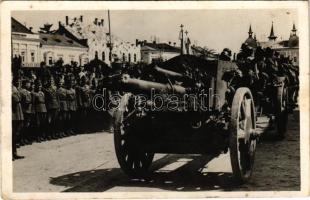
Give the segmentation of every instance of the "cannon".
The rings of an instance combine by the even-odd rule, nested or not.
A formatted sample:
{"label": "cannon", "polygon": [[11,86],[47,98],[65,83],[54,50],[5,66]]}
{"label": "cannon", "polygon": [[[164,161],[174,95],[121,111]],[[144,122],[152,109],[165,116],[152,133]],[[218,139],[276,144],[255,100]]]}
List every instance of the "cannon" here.
{"label": "cannon", "polygon": [[256,120],[254,102],[250,89],[246,87],[237,87],[232,99],[227,99],[228,84],[222,77],[225,72],[237,68],[236,64],[230,61],[212,60],[206,60],[190,55],[181,55],[152,68],[144,79],[131,77],[130,74],[122,74],[109,79],[111,88],[120,92],[120,101],[114,113],[114,139],[116,155],[121,168],[129,177],[143,177],[147,175],[155,153],[196,154],[204,154],[216,156],[229,151],[233,173],[236,181],[245,182],[250,178],[252,173],[256,146],[258,136],[256,132]]}

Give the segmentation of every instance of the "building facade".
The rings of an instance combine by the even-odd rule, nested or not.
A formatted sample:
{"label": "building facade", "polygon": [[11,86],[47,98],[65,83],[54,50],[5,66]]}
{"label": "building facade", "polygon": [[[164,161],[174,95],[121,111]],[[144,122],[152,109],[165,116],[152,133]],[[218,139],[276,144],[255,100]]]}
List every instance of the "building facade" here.
{"label": "building facade", "polygon": [[40,33],[41,44],[40,55],[40,60],[44,61],[45,62],[47,66],[53,66],[58,62],[60,61],[63,65],[70,64],[75,61],[79,66],[83,66],[89,62],[88,53],[88,47],[83,45],[72,39],[60,34],[56,32],[57,33],[50,33],[48,34]]}
{"label": "building facade", "polygon": [[38,34],[34,34],[32,31],[22,24],[15,19],[11,17],[12,33],[12,54],[13,58],[20,58],[22,67],[39,67],[40,65],[40,39]]}
{"label": "building facade", "polygon": [[157,60],[161,61],[165,61],[170,59],[181,54],[181,49],[177,47],[173,46],[169,45],[171,44],[161,43],[152,42],[154,43],[148,43],[145,41],[140,43],[142,44],[141,51],[141,58],[143,63],[149,64]]}
{"label": "building facade", "polygon": [[66,15],[66,20],[60,29],[64,32],[69,36],[76,38],[86,43],[89,48],[88,54],[90,60],[97,58],[109,65],[117,59],[124,62],[135,63],[141,61],[141,51],[140,45],[124,41],[114,35],[111,35],[111,45],[110,42],[110,37],[109,32],[104,23],[104,19],[95,18],[92,24],[87,24],[85,23],[82,15],[78,18],[70,18]]}
{"label": "building facade", "polygon": [[269,47],[279,52],[280,54],[286,56],[284,57],[289,57],[292,61],[293,65],[298,66],[299,66],[299,39],[297,34],[297,30],[295,24],[293,24],[293,27],[291,31],[290,36],[287,40],[283,40],[277,41],[277,37],[275,34],[273,25],[272,23],[270,34],[268,38],[268,41],[260,42],[258,43],[264,48]]}

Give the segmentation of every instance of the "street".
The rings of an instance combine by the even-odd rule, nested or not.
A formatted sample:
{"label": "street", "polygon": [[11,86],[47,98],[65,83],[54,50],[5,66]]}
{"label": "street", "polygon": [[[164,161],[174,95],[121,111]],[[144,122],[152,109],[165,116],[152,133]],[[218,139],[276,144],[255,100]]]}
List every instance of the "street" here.
{"label": "street", "polygon": [[17,151],[26,158],[13,161],[13,192],[121,192],[136,191],[140,192],[177,191],[207,191],[211,190],[222,191],[292,191],[300,189],[300,152],[299,129],[299,110],[289,115],[287,137],[281,141],[274,140],[272,130],[267,129],[266,118],[259,118],[258,131],[263,132],[257,148],[254,169],[251,180],[243,185],[235,185],[232,180],[229,152],[214,159],[207,156],[193,155],[156,154],[151,169],[153,171],[148,180],[130,180],[119,167],[114,150],[113,134],[105,132],[77,135],[64,138],[21,147]]}

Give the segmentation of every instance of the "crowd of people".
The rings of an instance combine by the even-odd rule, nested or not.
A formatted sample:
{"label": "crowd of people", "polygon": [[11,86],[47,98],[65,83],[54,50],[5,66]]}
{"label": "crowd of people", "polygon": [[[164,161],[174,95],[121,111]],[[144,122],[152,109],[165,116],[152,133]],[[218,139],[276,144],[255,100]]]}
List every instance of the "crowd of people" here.
{"label": "crowd of people", "polygon": [[[42,62],[40,68],[36,69],[23,68],[13,60],[12,72],[12,118],[13,142],[12,147],[13,159],[23,158],[17,154],[17,148],[20,146],[43,141],[60,138],[72,135],[100,131],[104,129],[112,131],[111,115],[107,112],[103,112],[95,109],[92,105],[92,99],[94,95],[103,93],[103,78],[114,72],[111,68],[98,60],[93,61],[89,65],[81,67],[72,62],[71,65],[48,67]],[[115,69],[119,69],[116,65]]]}

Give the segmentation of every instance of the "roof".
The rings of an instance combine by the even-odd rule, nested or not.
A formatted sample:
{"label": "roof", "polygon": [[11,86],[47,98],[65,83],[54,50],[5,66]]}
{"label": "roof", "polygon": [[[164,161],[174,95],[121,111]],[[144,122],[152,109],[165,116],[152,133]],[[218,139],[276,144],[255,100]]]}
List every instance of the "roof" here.
{"label": "roof", "polygon": [[147,46],[155,50],[167,52],[175,52],[180,53],[180,49],[177,47],[172,46],[166,43],[145,43],[144,46]]}
{"label": "roof", "polygon": [[63,25],[59,24],[59,29],[55,32],[58,34],[63,35],[63,34],[67,37],[72,39],[73,40],[74,40],[83,46],[84,46],[88,47],[87,40],[88,39],[81,39],[79,38],[65,27]]}
{"label": "roof", "polygon": [[11,22],[12,32],[17,32],[22,33],[33,34],[32,31],[31,31],[25,26],[12,17],[11,18]]}
{"label": "roof", "polygon": [[270,34],[268,38],[271,40],[275,40],[277,38],[274,33],[273,22],[272,23],[271,30]]}
{"label": "roof", "polygon": [[58,33],[50,34],[40,33],[41,44],[43,45],[58,46],[72,47],[81,48],[87,48],[87,47],[70,38],[69,38],[64,35],[56,34]]}
{"label": "roof", "polygon": [[255,39],[251,36],[245,40],[245,44],[246,43],[253,48],[257,48],[257,43]]}
{"label": "roof", "polygon": [[192,55],[184,54],[186,55],[180,55],[172,58],[164,62],[159,64],[159,66],[165,69],[175,71],[181,73],[185,73],[188,67],[193,69],[198,68],[211,74],[215,74],[217,69],[217,60],[208,60]]}

